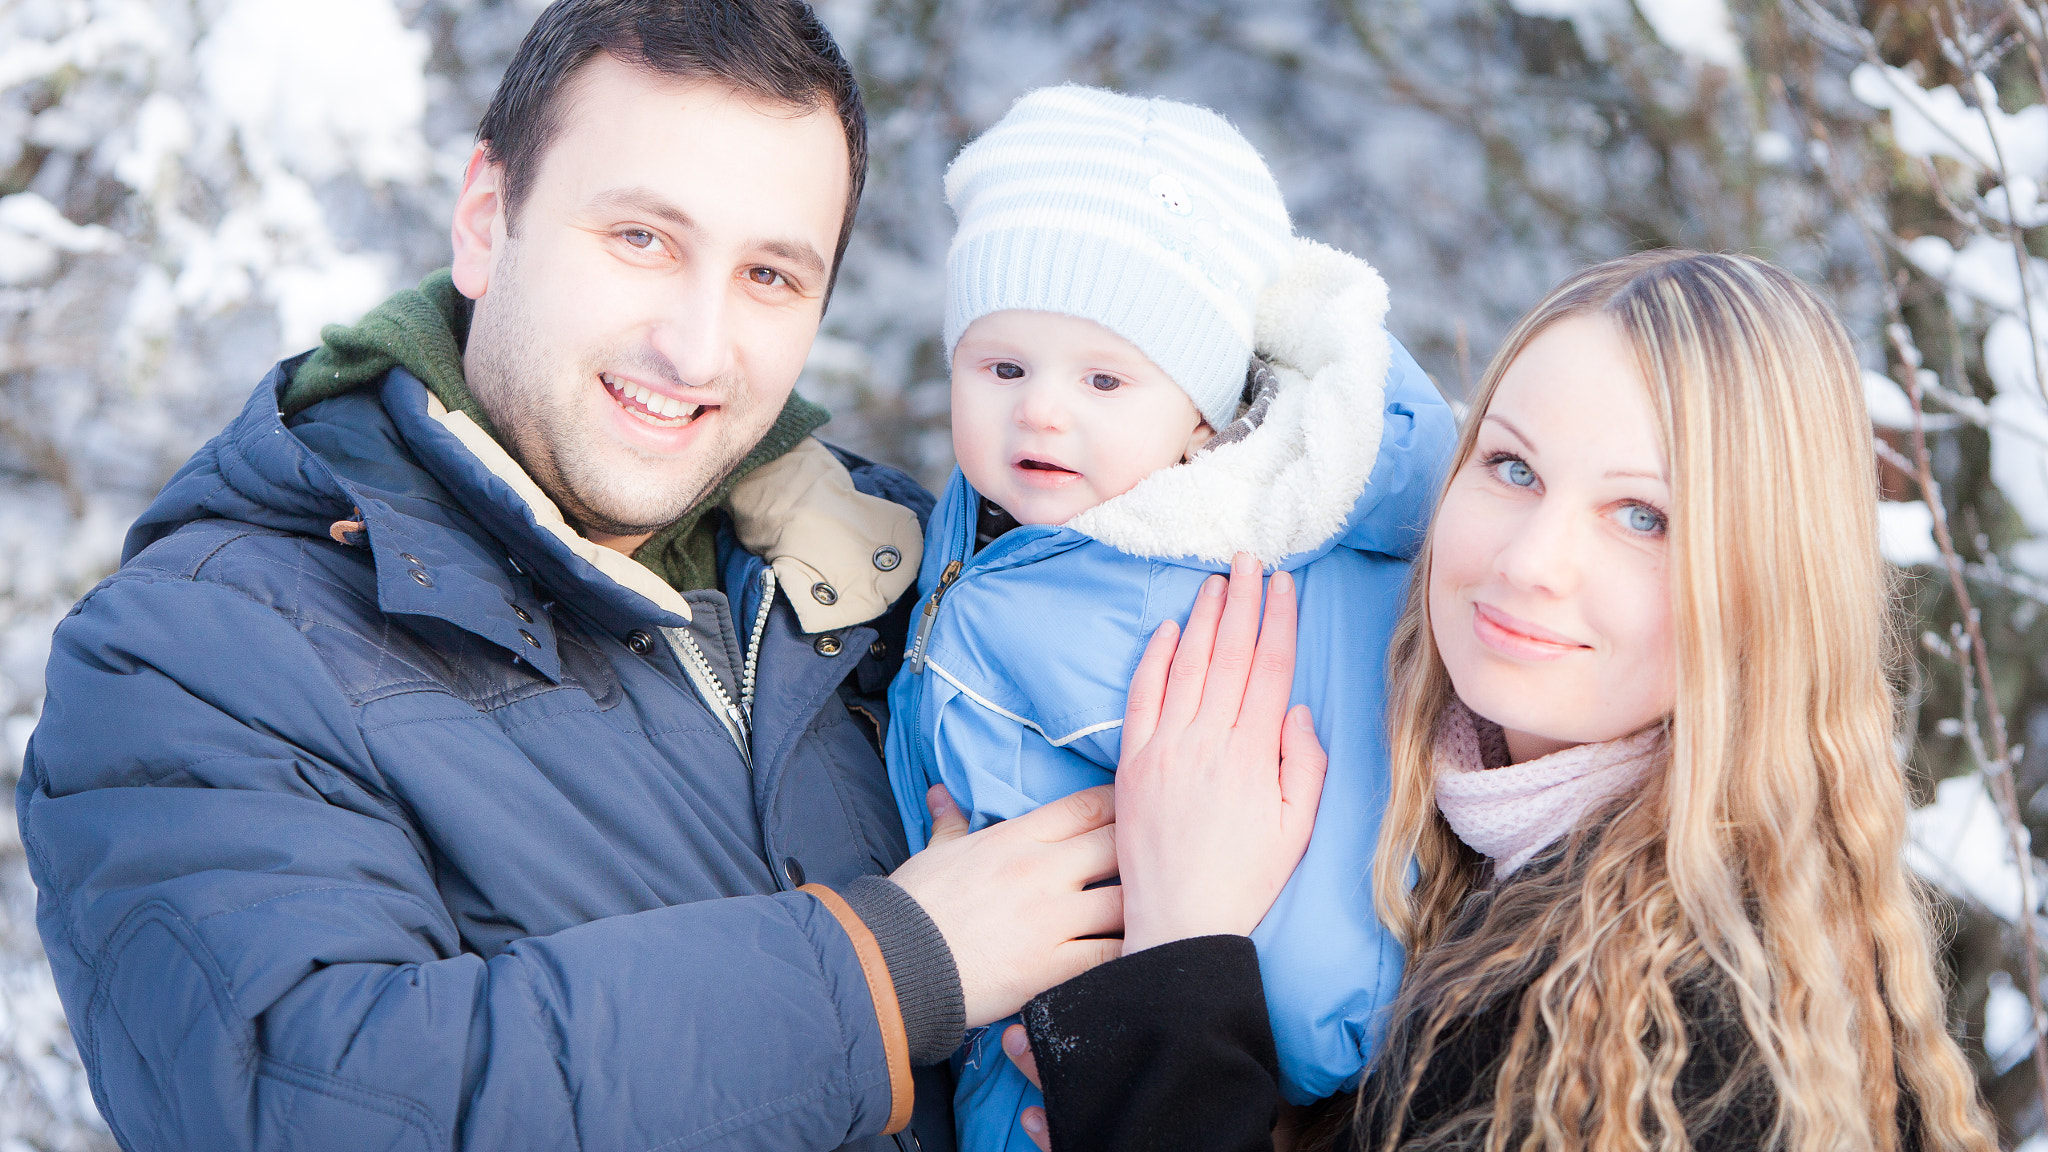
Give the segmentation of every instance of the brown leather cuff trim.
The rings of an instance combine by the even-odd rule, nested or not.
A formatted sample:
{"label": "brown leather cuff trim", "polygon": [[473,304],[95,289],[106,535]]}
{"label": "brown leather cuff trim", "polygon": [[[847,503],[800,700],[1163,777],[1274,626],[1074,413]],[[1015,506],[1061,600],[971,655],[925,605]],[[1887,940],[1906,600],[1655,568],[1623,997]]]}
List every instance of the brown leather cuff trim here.
{"label": "brown leather cuff trim", "polygon": [[821,884],[811,883],[797,889],[818,899],[842,925],[854,948],[870,991],[882,1035],[891,1088],[891,1110],[882,1134],[891,1135],[907,1127],[913,1111],[914,1089],[906,1031],[893,980],[880,947],[872,931],[839,894]]}

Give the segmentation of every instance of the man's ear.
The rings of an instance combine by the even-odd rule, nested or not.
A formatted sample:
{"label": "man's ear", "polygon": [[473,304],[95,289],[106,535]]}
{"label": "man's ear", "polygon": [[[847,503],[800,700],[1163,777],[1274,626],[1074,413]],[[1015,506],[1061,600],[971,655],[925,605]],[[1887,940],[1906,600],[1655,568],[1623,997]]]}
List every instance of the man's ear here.
{"label": "man's ear", "polygon": [[486,142],[477,143],[466,168],[463,187],[455,206],[451,231],[453,253],[452,270],[455,287],[472,300],[484,296],[506,239],[505,201],[502,194],[503,166],[488,160]]}

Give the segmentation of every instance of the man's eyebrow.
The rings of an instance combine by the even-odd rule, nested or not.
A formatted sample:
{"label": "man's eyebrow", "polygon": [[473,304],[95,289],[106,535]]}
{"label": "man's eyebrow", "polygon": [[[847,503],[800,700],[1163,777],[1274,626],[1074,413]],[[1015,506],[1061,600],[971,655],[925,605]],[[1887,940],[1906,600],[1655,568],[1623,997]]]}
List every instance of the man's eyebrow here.
{"label": "man's eyebrow", "polygon": [[797,265],[803,270],[815,275],[823,275],[827,269],[824,260],[812,245],[804,241],[767,239],[754,242],[753,246]]}
{"label": "man's eyebrow", "polygon": [[674,226],[677,230],[694,234],[702,229],[686,212],[651,189],[637,187],[628,189],[613,189],[602,192],[593,197],[590,203],[592,208],[622,210],[658,218]]}
{"label": "man's eyebrow", "polygon": [[[677,230],[694,236],[702,231],[701,226],[682,209],[651,189],[637,188],[607,190],[593,197],[590,203],[592,208],[628,211],[658,219],[671,225]],[[813,245],[801,239],[768,238],[751,241],[749,247],[781,258],[814,275],[823,275],[827,268],[826,262]]]}

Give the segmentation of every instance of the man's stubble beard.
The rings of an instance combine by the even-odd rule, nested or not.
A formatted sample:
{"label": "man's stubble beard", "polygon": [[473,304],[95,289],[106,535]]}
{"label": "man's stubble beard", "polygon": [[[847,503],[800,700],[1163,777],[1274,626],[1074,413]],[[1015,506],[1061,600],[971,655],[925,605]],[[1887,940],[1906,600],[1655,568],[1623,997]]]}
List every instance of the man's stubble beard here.
{"label": "man's stubble beard", "polygon": [[486,296],[477,300],[464,358],[467,386],[497,432],[502,446],[556,503],[567,520],[583,532],[624,538],[655,533],[678,520],[733,472],[759,439],[759,435],[734,443],[752,410],[751,395],[743,380],[731,378],[716,383],[720,406],[716,439],[694,446],[687,469],[670,460],[656,483],[607,469],[597,446],[645,460],[627,446],[607,439],[583,418],[584,387],[599,387],[598,372],[613,369],[674,382],[678,379],[671,365],[644,346],[597,353],[576,366],[577,389],[559,392],[562,365],[537,344],[538,327],[519,278],[518,244],[510,240]]}

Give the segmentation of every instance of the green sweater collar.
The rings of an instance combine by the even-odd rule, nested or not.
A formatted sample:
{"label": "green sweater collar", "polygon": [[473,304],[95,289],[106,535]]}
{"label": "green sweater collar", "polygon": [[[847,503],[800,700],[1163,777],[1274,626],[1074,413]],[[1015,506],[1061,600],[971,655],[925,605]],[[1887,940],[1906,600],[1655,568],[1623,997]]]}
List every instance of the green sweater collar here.
{"label": "green sweater collar", "polygon": [[[463,412],[503,446],[504,442],[466,385],[462,358],[474,305],[455,288],[449,268],[430,273],[415,289],[400,290],[351,326],[329,325],[322,330],[322,344],[299,366],[280,398],[279,409],[287,419],[312,405],[376,383],[393,367],[403,367],[422,382],[451,411]],[[767,434],[719,486],[635,551],[633,557],[682,592],[720,587],[716,556],[716,511],[742,476],[788,452],[831,418],[825,409],[793,393]]]}

